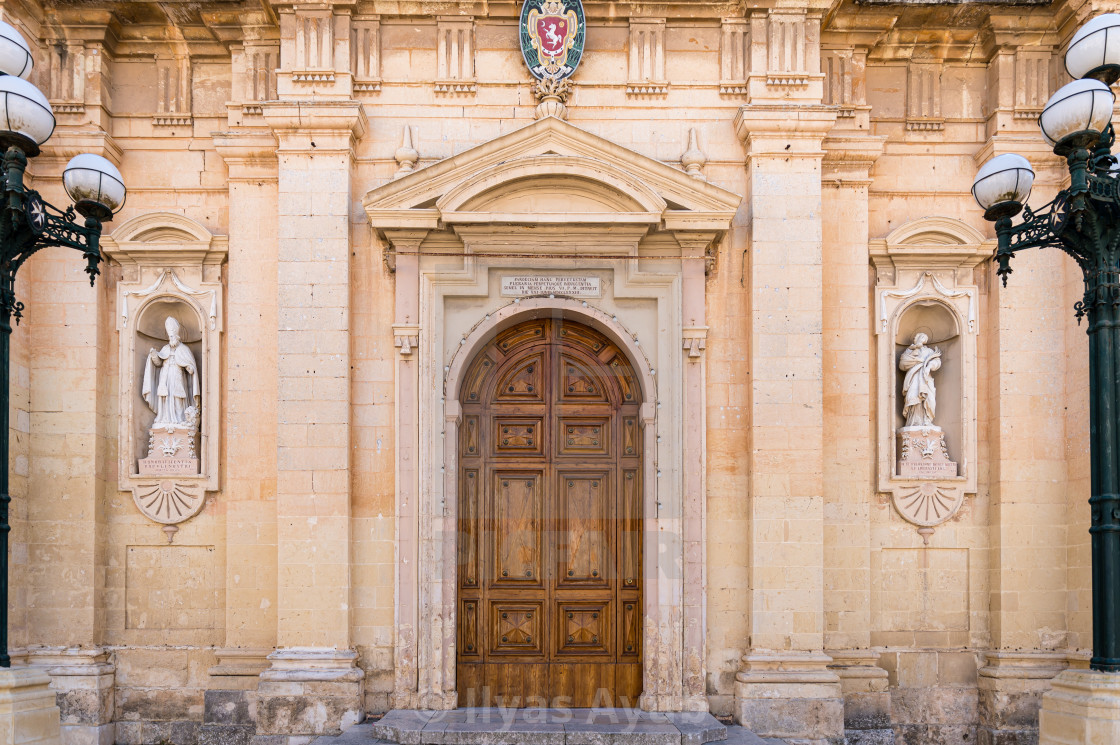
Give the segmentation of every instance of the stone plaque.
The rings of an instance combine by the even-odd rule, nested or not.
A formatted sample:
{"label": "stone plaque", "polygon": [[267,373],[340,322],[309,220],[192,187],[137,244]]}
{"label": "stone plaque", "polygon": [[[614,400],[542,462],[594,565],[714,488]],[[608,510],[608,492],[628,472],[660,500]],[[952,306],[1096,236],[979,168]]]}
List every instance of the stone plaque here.
{"label": "stone plaque", "polygon": [[514,275],[501,277],[501,295],[507,297],[516,297],[551,294],[575,297],[601,297],[600,281],[598,277],[543,275]]}
{"label": "stone plaque", "polygon": [[905,478],[921,478],[926,479],[957,478],[957,463],[949,459],[943,431],[937,426],[901,427],[898,432],[900,456],[898,466],[898,475]]}

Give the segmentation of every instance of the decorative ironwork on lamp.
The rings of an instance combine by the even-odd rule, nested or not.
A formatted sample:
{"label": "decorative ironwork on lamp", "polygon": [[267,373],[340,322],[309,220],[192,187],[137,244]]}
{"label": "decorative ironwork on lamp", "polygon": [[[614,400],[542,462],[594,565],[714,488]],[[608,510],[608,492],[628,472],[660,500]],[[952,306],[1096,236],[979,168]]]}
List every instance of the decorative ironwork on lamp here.
{"label": "decorative ironwork on lamp", "polygon": [[11,667],[7,644],[8,610],[8,549],[10,496],[8,492],[9,432],[9,380],[11,320],[20,320],[24,305],[16,299],[14,284],[17,271],[32,254],[47,246],[63,246],[82,252],[91,284],[99,273],[100,252],[99,243],[102,227],[124,204],[126,192],[120,172],[105,158],[90,153],[73,157],[63,175],[64,187],[75,204],[63,211],[44,201],[38,192],[27,188],[23,182],[28,158],[40,154],[40,146],[49,139],[55,128],[55,116],[45,96],[27,80],[33,64],[29,46],[18,31],[8,23],[0,22],[0,147],[4,150],[0,180],[4,200],[0,204],[0,383],[0,615],[0,667]]}
{"label": "decorative ironwork on lamp", "polygon": [[[1026,205],[1035,173],[1026,159],[1012,153],[991,158],[978,172],[972,190],[987,219],[994,222],[998,239],[997,272],[1006,286],[1012,256],[1026,249],[1054,247],[1072,257],[1084,273],[1084,297],[1074,306],[1077,319],[1087,317],[1090,352],[1091,534],[1093,601],[1093,654],[1089,667],[1099,671],[1120,673],[1120,171],[1112,151],[1115,137],[1111,120],[1115,98],[1110,86],[1120,79],[1120,14],[1105,14],[1089,20],[1073,37],[1065,57],[1066,70],[1079,79],[1062,87],[1050,99],[1039,118],[1040,133],[1056,154],[1065,157],[1071,181],[1051,202],[1036,210]],[[1022,221],[1016,225],[1012,219],[1022,212]]]}

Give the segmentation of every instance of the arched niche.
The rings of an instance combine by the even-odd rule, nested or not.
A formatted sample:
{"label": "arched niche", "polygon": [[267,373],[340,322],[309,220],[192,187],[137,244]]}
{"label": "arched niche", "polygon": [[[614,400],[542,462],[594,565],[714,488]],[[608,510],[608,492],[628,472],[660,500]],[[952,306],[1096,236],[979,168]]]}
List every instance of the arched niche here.
{"label": "arched niche", "polygon": [[967,398],[964,384],[963,346],[960,321],[953,309],[940,300],[925,298],[910,303],[901,308],[895,333],[895,382],[893,388],[898,392],[893,403],[896,430],[904,426],[904,396],[900,394],[905,374],[900,368],[899,361],[903,353],[912,343],[917,334],[924,333],[928,339],[927,346],[940,350],[941,367],[934,375],[937,404],[935,422],[944,432],[950,459],[959,464],[963,455],[964,429],[964,415],[960,404]]}
{"label": "arched niche", "polygon": [[[979,265],[994,254],[994,241],[986,240],[974,227],[949,217],[928,217],[901,226],[885,238],[872,241],[868,249],[875,272],[873,315],[878,399],[876,437],[878,489],[890,495],[899,517],[915,525],[927,542],[935,526],[952,518],[959,510],[965,495],[976,493],[977,458],[977,338],[983,327],[979,315],[981,290],[974,273]],[[941,350],[941,367],[933,373],[936,396],[936,411],[933,424],[943,432],[944,452],[956,469],[934,469],[921,475],[911,467],[904,476],[899,464],[902,447],[912,447],[914,439],[907,441],[904,435],[904,374],[898,363],[919,332],[928,335],[927,346]],[[926,451],[939,444],[935,432],[927,432],[920,442]]]}
{"label": "arched niche", "polygon": [[[169,342],[165,326],[168,318],[173,318],[180,324],[180,340],[188,348],[200,371],[205,370],[209,351],[203,343],[206,323],[198,308],[181,298],[173,295],[157,295],[150,298],[137,310],[132,358],[132,366],[138,380],[142,380],[150,350],[160,351]],[[131,422],[133,441],[133,457],[137,462],[149,456],[149,433],[156,416],[142,397],[142,386],[134,386],[130,392],[133,398],[132,409],[136,413]],[[194,450],[200,449],[198,439],[208,437],[204,420],[196,437],[192,432]],[[209,384],[207,380],[201,383],[203,389]]]}
{"label": "arched niche", "polygon": [[[131,219],[101,241],[104,253],[123,270],[117,289],[117,329],[119,336],[119,488],[131,493],[140,512],[162,526],[170,541],[180,523],[201,512],[208,494],[219,489],[221,335],[223,331],[224,290],[222,272],[227,253],[226,237],[214,235],[201,223],[178,213],[154,212]],[[180,337],[197,367],[198,404],[190,419],[198,418],[194,429],[165,428],[160,440],[153,432],[156,416],[142,394],[149,352],[162,350],[168,342],[166,320],[173,317],[180,325]],[[140,464],[151,457],[154,449],[163,462]],[[167,459],[181,459],[186,463],[167,463]]]}

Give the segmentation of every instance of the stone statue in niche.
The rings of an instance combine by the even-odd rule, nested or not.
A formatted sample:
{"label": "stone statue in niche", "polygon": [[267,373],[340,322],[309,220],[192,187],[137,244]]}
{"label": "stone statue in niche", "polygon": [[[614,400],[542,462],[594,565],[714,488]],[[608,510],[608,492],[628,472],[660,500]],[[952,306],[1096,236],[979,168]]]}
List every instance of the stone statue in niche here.
{"label": "stone statue in niche", "polygon": [[199,462],[194,447],[199,428],[201,391],[197,364],[193,354],[181,337],[181,325],[175,318],[168,316],[164,324],[169,341],[160,349],[151,348],[145,362],[141,394],[145,402],[156,416],[149,430],[148,457],[139,461],[139,475],[197,475]]}
{"label": "stone statue in niche", "polygon": [[928,346],[928,334],[920,332],[914,335],[912,342],[903,352],[899,361],[899,369],[905,373],[902,385],[904,426],[898,430],[899,444],[899,475],[904,477],[925,478],[953,478],[957,476],[957,464],[950,460],[943,430],[934,424],[936,409],[936,387],[933,374],[942,366],[942,352],[938,348]]}

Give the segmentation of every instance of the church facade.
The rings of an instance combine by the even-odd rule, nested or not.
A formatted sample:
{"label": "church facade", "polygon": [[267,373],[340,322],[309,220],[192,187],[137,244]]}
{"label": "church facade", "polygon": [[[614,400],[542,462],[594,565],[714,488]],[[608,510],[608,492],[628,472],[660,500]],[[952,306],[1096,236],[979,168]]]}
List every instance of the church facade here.
{"label": "church facade", "polygon": [[42,251],[23,269],[15,292],[27,306],[12,339],[11,645],[15,665],[43,668],[58,699],[64,745],[301,745],[383,711],[495,705],[639,706],[653,711],[711,711],[767,736],[812,743],[1024,743],[1037,741],[1040,701],[1061,671],[1087,667],[1091,637],[1087,340],[1072,311],[1084,288],[1075,264],[1056,252],[1020,256],[1007,288],[995,281],[993,232],[968,190],[988,157],[1015,150],[1032,160],[1038,205],[1063,187],[1064,165],[1038,138],[1036,119],[1050,94],[1068,80],[1060,57],[1074,30],[1108,3],[830,2],[463,2],[208,0],[197,3],[3,1],[3,15],[33,46],[35,83],[48,95],[59,125],[28,172],[45,198],[62,204],[61,168],[75,152],[97,152],[120,166],[130,196],[103,236],[104,271],[94,287],[66,251]]}

